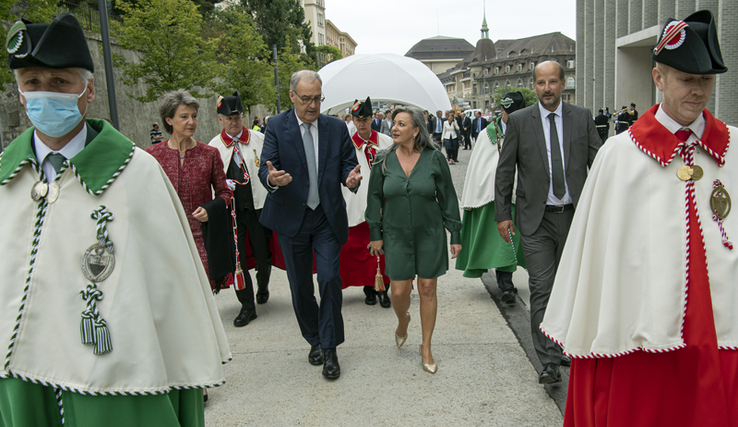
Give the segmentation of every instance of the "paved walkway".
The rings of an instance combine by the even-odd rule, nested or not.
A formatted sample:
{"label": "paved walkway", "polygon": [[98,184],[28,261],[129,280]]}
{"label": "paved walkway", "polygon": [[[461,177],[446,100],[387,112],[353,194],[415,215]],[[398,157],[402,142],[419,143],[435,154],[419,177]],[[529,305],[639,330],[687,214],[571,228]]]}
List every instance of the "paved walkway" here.
{"label": "paved walkway", "polygon": [[[417,291],[413,291],[409,337],[402,349],[395,348],[394,333],[397,321],[393,310],[365,304],[361,288],[349,288],[344,291],[343,313],[347,341],[337,349],[342,372],[339,380],[331,381],[322,378],[321,368],[307,363],[308,345],[301,336],[291,305],[289,288],[285,272],[274,268],[270,287],[271,297],[267,304],[257,306],[258,318],[242,329],[231,325],[240,307],[232,290],[223,291],[216,299],[234,359],[225,366],[226,385],[210,391],[210,399],[205,408],[206,425],[222,427],[237,426],[534,426],[561,426],[563,420],[560,410],[545,388],[537,383],[537,373],[520,342],[481,280],[465,278],[453,268],[438,281],[438,315],[433,341],[433,354],[439,368],[435,375],[423,372],[418,347],[421,341]],[[459,152],[460,164],[451,168],[454,181],[460,195],[470,150]],[[524,274],[516,273],[515,281],[518,287],[525,286]],[[526,310],[521,299],[517,315]]]}

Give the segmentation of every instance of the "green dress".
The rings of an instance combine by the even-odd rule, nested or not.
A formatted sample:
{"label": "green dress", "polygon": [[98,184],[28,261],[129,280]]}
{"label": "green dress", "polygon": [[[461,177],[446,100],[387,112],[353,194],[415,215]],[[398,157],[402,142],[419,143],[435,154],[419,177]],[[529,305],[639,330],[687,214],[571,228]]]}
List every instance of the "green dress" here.
{"label": "green dress", "polygon": [[[422,151],[408,178],[404,172],[394,151],[380,152],[370,175],[365,217],[370,229],[370,240],[383,240],[386,265],[385,273],[392,280],[406,280],[416,277],[431,279],[443,275],[448,269],[448,248],[445,229],[451,233],[451,244],[461,244],[460,231],[462,227],[457,198],[446,159],[440,151],[428,148]],[[386,171],[383,172],[382,160],[386,155]]]}

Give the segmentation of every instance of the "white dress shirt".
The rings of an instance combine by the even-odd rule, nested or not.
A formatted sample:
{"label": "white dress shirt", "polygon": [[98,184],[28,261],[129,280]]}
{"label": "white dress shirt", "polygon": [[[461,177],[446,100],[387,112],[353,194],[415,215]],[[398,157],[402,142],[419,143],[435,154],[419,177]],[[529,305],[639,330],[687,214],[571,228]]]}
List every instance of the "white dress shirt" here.
{"label": "white dress shirt", "polygon": [[701,113],[696,120],[689,125],[685,127],[681,125],[669,116],[666,113],[663,109],[663,104],[661,104],[655,114],[655,118],[668,130],[672,133],[675,133],[680,130],[684,129],[688,129],[692,131],[692,133],[686,142],[690,143],[701,138],[704,132],[706,124],[704,117]]}
{"label": "white dress shirt", "polygon": [[54,152],[44,143],[39,138],[37,133],[34,129],[34,147],[37,160],[40,162],[47,182],[52,182],[56,178],[57,174],[52,164],[48,161],[47,156],[53,153],[58,153],[62,155],[67,159],[70,159],[84,149],[87,136],[87,125],[85,124],[80,132],[71,139],[61,150]]}
{"label": "white dress shirt", "polygon": [[[319,172],[319,154],[318,150],[319,144],[318,120],[312,122],[309,128],[313,139],[314,150],[316,170],[316,173]],[[301,125],[306,122],[303,122],[297,115],[296,111],[294,111],[297,119],[298,124],[300,128],[300,135],[302,136],[304,133],[304,127]]]}
{"label": "white dress shirt", "polygon": [[563,103],[561,100],[555,111],[550,111],[546,109],[538,102],[539,111],[540,111],[544,135],[546,142],[549,170],[549,189],[547,201],[547,205],[555,205],[559,206],[574,203],[570,195],[568,185],[565,180],[566,192],[561,200],[554,195],[553,188],[552,163],[550,133],[550,123],[549,114],[554,113],[558,139],[557,143],[559,144],[564,172],[564,178],[566,169],[565,157],[563,145],[563,128],[562,107]]}

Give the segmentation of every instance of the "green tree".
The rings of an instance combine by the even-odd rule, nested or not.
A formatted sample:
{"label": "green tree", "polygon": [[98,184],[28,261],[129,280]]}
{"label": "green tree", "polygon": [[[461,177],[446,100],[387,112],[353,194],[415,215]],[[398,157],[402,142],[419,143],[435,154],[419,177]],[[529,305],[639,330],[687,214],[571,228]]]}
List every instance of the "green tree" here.
{"label": "green tree", "polygon": [[[280,105],[283,111],[284,110],[291,107],[291,102],[289,96],[289,82],[291,77],[294,72],[305,69],[315,69],[315,65],[307,56],[295,53],[285,50],[278,57],[279,84],[280,88]],[[291,41],[287,39],[286,44],[289,44]]]}
{"label": "green tree", "polygon": [[501,100],[507,92],[519,92],[523,94],[526,103],[526,107],[532,105],[538,101],[536,94],[533,90],[525,87],[519,87],[515,88],[511,87],[500,87],[495,90],[494,99],[496,107],[499,109]]}
{"label": "green tree", "polygon": [[[47,0],[0,0],[0,26],[3,30],[3,34],[6,34],[12,24],[21,18],[27,19],[35,23],[50,23],[59,12],[55,1]],[[12,72],[6,65],[0,68],[0,83],[4,84],[13,83],[15,80]]]}
{"label": "green tree", "polygon": [[250,111],[251,107],[258,104],[272,105],[276,97],[273,80],[273,66],[270,61],[264,59],[270,51],[257,31],[250,16],[239,6],[235,6],[216,13],[212,28],[222,32],[219,56],[224,63],[222,81],[216,88],[219,94],[226,96],[231,94],[234,90],[238,90],[245,108]]}
{"label": "green tree", "polygon": [[242,4],[250,15],[254,17],[254,21],[269,51],[275,43],[279,53],[288,48],[292,53],[300,52],[300,45],[304,46],[308,55],[313,55],[313,46],[311,42],[312,32],[308,24],[304,22],[305,18],[303,9],[299,0],[241,0]]}
{"label": "green tree", "polygon": [[343,58],[342,53],[339,49],[333,46],[324,45],[322,46],[315,46],[312,51],[315,52],[318,66],[318,68],[321,68],[329,63]]}
{"label": "green tree", "polygon": [[193,2],[189,0],[139,0],[135,6],[127,3],[117,4],[124,13],[122,25],[116,23],[113,27],[121,47],[136,52],[138,59],[129,61],[119,54],[114,56],[115,65],[122,68],[124,76],[122,80],[127,86],[145,82],[147,86],[145,95],[141,96],[128,95],[141,102],[151,102],[157,100],[165,92],[177,89],[187,89],[194,97],[206,97],[212,95],[207,91],[215,89],[215,78],[223,74],[221,65],[216,60],[216,54],[220,41],[218,37],[202,39],[202,18]]}

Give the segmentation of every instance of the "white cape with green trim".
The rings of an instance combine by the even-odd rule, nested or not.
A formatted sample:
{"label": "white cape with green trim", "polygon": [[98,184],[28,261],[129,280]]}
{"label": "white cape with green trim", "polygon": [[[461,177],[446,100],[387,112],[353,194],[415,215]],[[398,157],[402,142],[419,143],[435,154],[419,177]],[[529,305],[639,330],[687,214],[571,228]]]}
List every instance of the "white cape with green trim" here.
{"label": "white cape with green trim", "polygon": [[[30,190],[38,180],[37,172],[29,165],[22,167],[16,177],[0,188],[0,242],[0,367],[0,377],[18,377],[24,380],[90,394],[115,394],[164,393],[173,388],[208,387],[224,383],[223,363],[231,358],[223,327],[181,203],[167,177],[155,159],[139,149],[134,149],[131,161],[103,194],[94,197],[85,190],[71,169],[65,169],[59,179],[60,195],[53,204],[33,202]],[[88,283],[80,267],[83,254],[96,241],[96,221],[89,215],[102,204],[115,218],[107,223],[108,237],[114,243],[115,267],[110,276],[96,285],[104,295],[97,305],[100,315],[107,323],[113,349],[109,354],[94,355],[93,346],[81,344],[80,323],[85,304],[79,293]]]}

